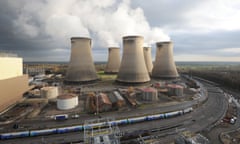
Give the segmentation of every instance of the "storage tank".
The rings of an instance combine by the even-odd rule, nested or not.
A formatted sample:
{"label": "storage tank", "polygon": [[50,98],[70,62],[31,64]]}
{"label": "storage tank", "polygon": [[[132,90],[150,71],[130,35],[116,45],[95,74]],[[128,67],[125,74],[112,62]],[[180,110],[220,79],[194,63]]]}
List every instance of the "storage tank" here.
{"label": "storage tank", "polygon": [[41,96],[48,99],[52,99],[56,98],[59,94],[58,89],[58,87],[45,87],[41,88],[40,92]]}
{"label": "storage tank", "polygon": [[61,110],[66,110],[74,108],[78,105],[78,96],[77,96],[73,94],[62,94],[64,95],[59,95],[57,98],[57,108]]}
{"label": "storage tank", "polygon": [[144,38],[141,36],[126,36],[124,37],[123,38],[123,54],[121,63],[118,75],[116,81],[118,82],[135,84],[133,83],[142,83],[150,81],[149,73],[148,73],[145,62],[143,52],[143,44]]}
{"label": "storage tank", "polygon": [[156,44],[157,47],[156,52],[156,56],[154,66],[152,72],[152,77],[154,78],[167,79],[171,78],[175,78],[179,76],[177,71],[173,56],[173,43],[171,42],[159,42],[157,43]]}
{"label": "storage tank", "polygon": [[91,40],[90,38],[80,37],[72,37],[71,40],[71,56],[67,71],[65,79],[66,84],[67,83],[82,83],[87,82],[94,81],[98,79],[93,61],[91,49]]}
{"label": "storage tank", "polygon": [[172,96],[183,96],[184,92],[183,94],[183,90],[184,88],[182,86],[174,84],[168,84],[167,86],[169,95]]}
{"label": "storage tank", "polygon": [[149,73],[151,75],[152,70],[153,66],[151,52],[151,47],[144,47],[143,49],[144,53],[144,57],[146,66]]}
{"label": "storage tank", "polygon": [[120,65],[121,60],[120,59],[120,48],[114,47],[110,47],[108,50],[108,61],[104,72],[107,74],[114,74],[118,73]]}
{"label": "storage tank", "polygon": [[158,99],[158,91],[155,89],[150,87],[148,88],[143,88],[142,91],[142,99],[148,101],[157,101]]}

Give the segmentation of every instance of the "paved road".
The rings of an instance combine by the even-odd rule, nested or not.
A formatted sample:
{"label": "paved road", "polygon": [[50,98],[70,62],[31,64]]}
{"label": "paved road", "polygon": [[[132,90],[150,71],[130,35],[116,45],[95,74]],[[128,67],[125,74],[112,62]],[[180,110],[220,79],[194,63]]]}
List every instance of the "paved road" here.
{"label": "paved road", "polygon": [[[182,124],[178,129],[186,129],[195,132],[199,132],[205,129],[210,127],[220,118],[221,118],[225,111],[227,106],[227,102],[223,94],[218,91],[220,90],[216,88],[206,84],[209,95],[208,100],[199,108],[195,110],[191,113],[181,116],[173,118],[153,121],[135,124],[130,125],[120,126],[120,130],[124,132],[128,132],[132,131],[139,130],[139,128],[144,129],[148,129],[159,128],[163,127],[167,125],[171,125]],[[25,144],[38,143],[42,142],[43,141],[51,142],[58,141],[64,141],[76,139],[80,139],[83,137],[83,133],[81,131],[80,133],[76,133],[57,135],[48,136],[44,136],[43,139],[41,137],[37,137],[21,139],[21,142]],[[19,141],[13,140],[8,140],[3,142],[5,143],[3,144],[19,144]],[[166,108],[166,109],[170,108],[170,109],[174,107],[169,106],[171,107]],[[174,137],[171,134],[169,138]],[[176,129],[173,129],[172,132],[176,131]],[[137,109],[136,111],[136,115],[138,113]],[[182,106],[177,106],[180,107],[184,107]],[[171,140],[173,139],[169,139],[167,140]]]}
{"label": "paved road", "polygon": [[[221,143],[221,140],[219,138],[220,134],[227,131],[231,131],[236,129],[240,127],[240,107],[239,103],[235,103],[237,110],[237,118],[238,118],[234,125],[228,125],[227,127],[225,126],[220,126],[222,125],[213,128],[210,132],[206,132],[208,133],[206,134],[208,138],[212,141],[216,142],[217,143]],[[230,92],[229,90],[228,92]],[[232,94],[231,92],[230,94]]]}

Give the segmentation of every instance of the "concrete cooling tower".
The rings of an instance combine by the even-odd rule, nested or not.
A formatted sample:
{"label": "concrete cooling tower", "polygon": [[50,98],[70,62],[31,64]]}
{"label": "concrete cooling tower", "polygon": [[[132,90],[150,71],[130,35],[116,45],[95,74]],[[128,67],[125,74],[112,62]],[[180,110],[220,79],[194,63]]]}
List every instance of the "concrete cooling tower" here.
{"label": "concrete cooling tower", "polygon": [[160,78],[166,79],[171,78],[175,78],[179,76],[177,71],[175,63],[173,57],[173,43],[171,42],[159,42],[157,43],[156,44],[157,47],[156,52],[156,56],[154,66],[152,72],[152,77],[155,78]]}
{"label": "concrete cooling tower", "polygon": [[150,74],[151,74],[153,66],[151,52],[151,48],[149,47],[144,47],[143,49],[144,53],[144,57],[146,66],[149,73]]}
{"label": "concrete cooling tower", "polygon": [[108,52],[109,56],[108,54],[108,61],[104,72],[107,74],[114,74],[118,73],[120,65],[120,48],[114,47],[110,47],[108,50],[109,54]]}
{"label": "concrete cooling tower", "polygon": [[127,37],[123,37],[123,54],[121,63],[118,75],[116,80],[117,82],[130,83],[142,83],[150,81],[150,79],[145,63],[143,52],[143,44],[144,38],[140,36],[125,36]]}
{"label": "concrete cooling tower", "polygon": [[71,40],[71,56],[67,71],[65,79],[66,84],[67,83],[79,83],[93,81],[98,79],[93,61],[91,50],[91,40],[90,38],[78,37],[72,37]]}

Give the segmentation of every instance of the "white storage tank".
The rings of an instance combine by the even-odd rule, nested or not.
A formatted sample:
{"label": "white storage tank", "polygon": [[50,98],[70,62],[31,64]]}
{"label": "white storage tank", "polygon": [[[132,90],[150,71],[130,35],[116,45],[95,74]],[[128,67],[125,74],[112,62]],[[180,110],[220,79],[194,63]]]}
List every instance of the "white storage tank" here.
{"label": "white storage tank", "polygon": [[74,94],[62,94],[64,95],[59,95],[57,98],[57,108],[61,110],[66,110],[74,108],[78,105],[78,96],[77,96]]}
{"label": "white storage tank", "polygon": [[40,92],[41,96],[49,99],[53,99],[57,97],[59,95],[58,88],[59,87],[54,87],[50,86],[52,87],[45,87],[41,88]]}

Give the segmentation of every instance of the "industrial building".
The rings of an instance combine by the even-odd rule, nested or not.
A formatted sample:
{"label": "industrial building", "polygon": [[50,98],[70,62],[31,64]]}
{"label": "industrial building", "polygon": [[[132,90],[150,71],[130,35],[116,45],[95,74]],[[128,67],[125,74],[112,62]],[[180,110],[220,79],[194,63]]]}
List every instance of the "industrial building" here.
{"label": "industrial building", "polygon": [[92,56],[91,47],[91,40],[90,38],[80,37],[72,37],[71,40],[71,56],[67,71],[65,79],[65,83],[84,83],[92,81],[96,81],[98,78],[94,64]]}
{"label": "industrial building", "polygon": [[168,93],[170,96],[183,96],[183,88],[184,90],[183,86],[175,84],[169,84],[167,85]]}
{"label": "industrial building", "polygon": [[28,82],[28,77],[27,75],[23,75],[23,62],[22,58],[18,57],[17,55],[1,53],[0,56],[0,68],[1,66],[0,73],[0,112],[4,111],[7,108],[12,105],[21,100],[24,93],[29,89]]}
{"label": "industrial building", "polygon": [[89,112],[93,113],[97,113],[101,112],[108,111],[112,108],[112,104],[108,97],[105,93],[99,93],[97,94],[93,93],[89,93],[86,101],[86,108]]}
{"label": "industrial building", "polygon": [[114,47],[110,47],[108,50],[108,59],[106,67],[104,71],[107,74],[114,74],[118,73],[121,61],[120,58],[120,48]]}
{"label": "industrial building", "polygon": [[166,81],[160,81],[155,83],[152,85],[156,88],[165,88],[167,84]]}
{"label": "industrial building", "polygon": [[22,76],[23,74],[23,61],[21,57],[20,59],[17,55],[4,53],[0,53],[0,67],[1,65],[0,74],[0,80],[11,78],[19,76]]}
{"label": "industrial building", "polygon": [[116,80],[117,82],[128,83],[134,84],[147,82],[151,80],[150,79],[148,71],[145,63],[143,51],[143,46],[144,38],[141,36],[127,36],[123,37],[123,54],[121,63],[118,75]]}
{"label": "industrial building", "polygon": [[148,101],[158,101],[158,91],[154,88],[148,87],[150,88],[145,88],[141,89],[142,91],[142,99]]}
{"label": "industrial building", "polygon": [[152,72],[152,77],[154,78],[167,79],[176,78],[179,76],[177,71],[173,56],[173,43],[171,42],[160,42],[156,43],[156,45],[157,49],[156,50],[156,56],[155,61]]}
{"label": "industrial building", "polygon": [[59,95],[57,98],[57,108],[61,110],[66,110],[74,108],[77,106],[78,106],[78,96],[77,96],[74,94],[62,94],[64,95]]}
{"label": "industrial building", "polygon": [[108,95],[110,101],[111,101],[113,109],[114,108],[120,108],[124,106],[126,104],[124,99],[118,91],[113,91],[113,94],[111,95],[112,94]]}
{"label": "industrial building", "polygon": [[112,104],[108,97],[105,93],[100,93],[96,95],[97,106],[98,112],[108,111],[112,108]]}
{"label": "industrial building", "polygon": [[58,87],[54,87],[53,86],[49,87],[45,87],[41,88],[40,93],[42,97],[49,99],[55,99],[59,94]]}
{"label": "industrial building", "polygon": [[153,66],[152,59],[151,51],[151,47],[144,47],[143,49],[144,53],[144,57],[146,66],[149,73],[151,76]]}

